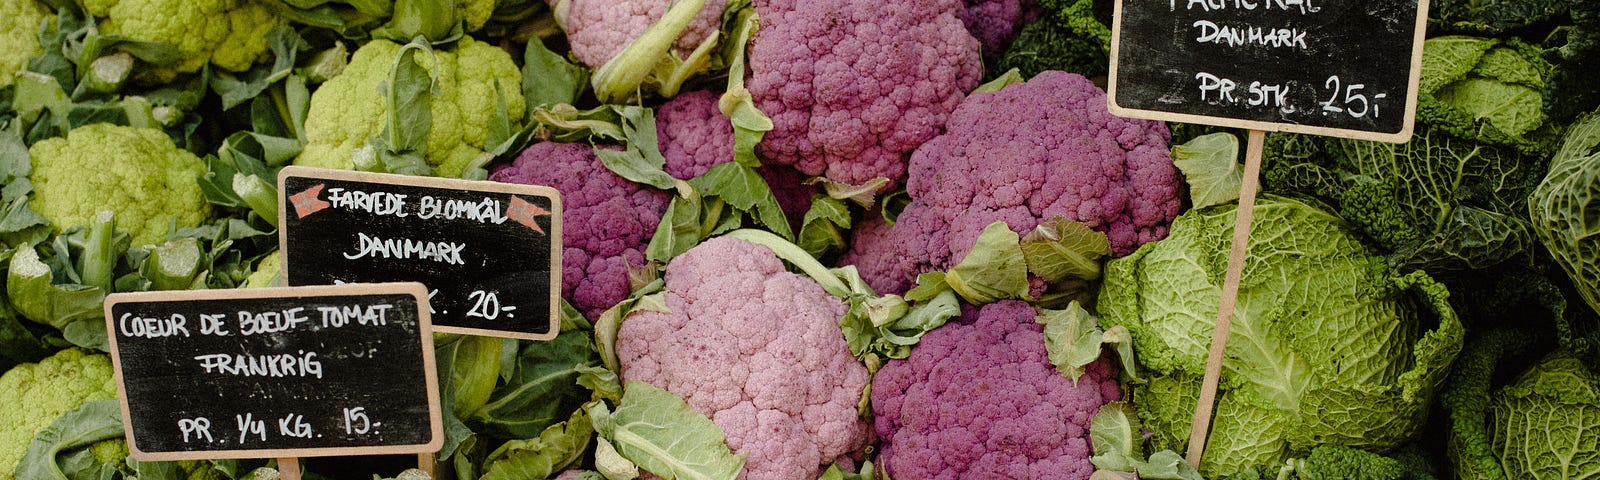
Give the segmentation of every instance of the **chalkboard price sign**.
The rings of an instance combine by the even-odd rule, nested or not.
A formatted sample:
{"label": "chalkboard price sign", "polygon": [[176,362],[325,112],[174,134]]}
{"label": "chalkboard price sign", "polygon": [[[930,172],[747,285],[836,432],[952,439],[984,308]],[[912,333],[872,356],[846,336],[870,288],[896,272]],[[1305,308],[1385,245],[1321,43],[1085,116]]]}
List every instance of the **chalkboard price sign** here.
{"label": "chalkboard price sign", "polygon": [[1411,136],[1428,0],[1116,0],[1113,30],[1113,48],[1108,100],[1113,114],[1131,117],[1404,143]]}
{"label": "chalkboard price sign", "polygon": [[288,166],[280,174],[280,245],[284,256],[283,277],[290,286],[365,282],[418,281],[427,286],[436,331],[547,341],[558,333],[561,260],[561,205],[558,191],[548,187]]}
{"label": "chalkboard price sign", "polygon": [[129,450],[136,459],[148,461],[220,458],[262,458],[436,452],[444,442],[425,287],[415,282],[312,287],[124,293],[109,296],[104,307]]}

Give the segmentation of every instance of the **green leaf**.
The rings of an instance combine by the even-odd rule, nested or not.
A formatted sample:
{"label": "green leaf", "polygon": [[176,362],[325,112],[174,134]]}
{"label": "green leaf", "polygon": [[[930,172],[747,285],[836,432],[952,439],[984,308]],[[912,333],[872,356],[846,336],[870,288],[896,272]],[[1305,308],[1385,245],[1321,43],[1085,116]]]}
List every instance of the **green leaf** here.
{"label": "green leaf", "polygon": [[16,365],[24,363],[33,363],[47,357],[55,351],[43,338],[41,333],[37,333],[22,321],[18,313],[12,309],[8,300],[0,299],[0,371],[8,371]]}
{"label": "green leaf", "polygon": [[492,146],[501,145],[513,137],[517,128],[510,117],[508,105],[499,79],[494,79],[493,82],[496,104],[495,114],[486,129],[485,145]]}
{"label": "green leaf", "polygon": [[210,87],[221,97],[223,109],[227,110],[259,96],[273,84],[290,75],[295,67],[299,51],[309,48],[309,44],[292,28],[287,26],[278,26],[267,32],[266,43],[272,53],[273,63],[258,66],[242,74],[237,75],[224,71],[214,70]]}
{"label": "green leaf", "polygon": [[464,34],[464,29],[458,13],[456,0],[394,0],[393,5],[392,16],[387,24],[372,31],[372,37],[390,40],[398,43],[419,40],[428,44],[441,44],[456,41]]}
{"label": "green leaf", "polygon": [[997,92],[1008,86],[1026,81],[1018,68],[1012,68],[994,79],[984,84],[980,85],[971,92],[972,94]]}
{"label": "green leaf", "polygon": [[531,37],[528,41],[524,55],[524,65],[522,69],[523,80],[522,87],[528,113],[541,107],[562,104],[571,104],[577,102],[587,87],[590,72],[581,66],[572,64],[563,56],[548,49],[539,37]]}
{"label": "green leaf", "polygon": [[705,0],[677,0],[671,4],[661,18],[651,24],[622,50],[595,71],[592,82],[595,95],[602,103],[615,104],[629,103],[655,70],[656,66],[671,57],[670,50],[678,38],[705,6]]}
{"label": "green leaf", "polygon": [[57,285],[52,283],[51,267],[42,261],[33,247],[25,245],[12,254],[6,287],[8,296],[15,304],[17,311],[30,320],[57,328],[62,331],[66,339],[76,345],[101,351],[109,351],[109,346],[103,316],[102,305],[106,292],[99,288],[76,284]]}
{"label": "green leaf", "polygon": [[1162,450],[1152,454],[1147,462],[1143,463],[1138,470],[1140,479],[1159,480],[1205,480],[1195,468],[1191,466],[1178,454],[1169,450]]}
{"label": "green leaf", "polygon": [[1036,322],[1044,325],[1045,344],[1050,361],[1062,375],[1076,382],[1085,372],[1085,367],[1100,358],[1103,332],[1098,328],[1096,319],[1075,300],[1064,310],[1039,309],[1036,318]]}
{"label": "green leaf", "polygon": [[631,461],[623,457],[609,441],[602,439],[597,442],[595,458],[595,469],[608,480],[632,480],[639,477],[639,467]]}
{"label": "green leaf", "polygon": [[594,433],[593,426],[584,409],[577,409],[567,420],[548,427],[535,438],[510,440],[499,447],[484,460],[485,472],[480,480],[512,480],[550,478],[569,466],[581,460]]}
{"label": "green leaf", "polygon": [[817,177],[807,180],[807,184],[821,184],[829,197],[842,200],[849,200],[865,208],[871,208],[876,201],[876,196],[889,185],[890,181],[885,177],[876,177],[860,185],[855,185],[839,182],[823,177]]}
{"label": "green leaf", "polygon": [[1191,202],[1194,209],[1236,201],[1239,197],[1244,173],[1239,162],[1239,140],[1234,134],[1218,132],[1197,137],[1184,144],[1172,147],[1171,156],[1174,164],[1184,175],[1188,183]]}
{"label": "green leaf", "polygon": [[1019,244],[1021,238],[1002,221],[997,221],[987,226],[977,239],[972,249],[960,263],[950,269],[945,279],[955,291],[971,303],[982,305],[1003,299],[1021,299],[1027,297],[1029,289],[1025,256]]}
{"label": "green leaf", "polygon": [[701,191],[703,196],[720,198],[741,212],[749,214],[757,223],[785,239],[794,239],[789,223],[768,184],[754,168],[738,162],[729,162],[714,166],[703,174],[688,182]]}
{"label": "green leaf", "polygon": [[822,258],[844,250],[847,246],[845,233],[850,229],[852,223],[848,206],[840,200],[823,195],[816,195],[803,219],[796,243],[816,258]]}
{"label": "green leaf", "polygon": [[648,109],[632,106],[620,107],[621,126],[626,140],[626,148],[620,151],[596,147],[595,152],[607,169],[628,180],[666,190],[674,188],[677,180],[663,171],[665,159],[661,152],[653,113]]}
{"label": "green leaf", "polygon": [[701,222],[702,200],[696,188],[679,189],[682,194],[674,196],[658,225],[656,230],[646,248],[646,260],[664,264],[698,244],[704,235]]}
{"label": "green leaf", "polygon": [[[646,303],[645,299],[661,292],[664,287],[664,281],[658,279],[643,287],[635,290],[627,298],[603,312],[596,320],[594,325],[595,345],[601,358],[602,364],[606,369],[614,372],[620,370],[615,348],[618,333],[625,317],[642,304]],[[663,306],[662,311],[666,311]]]}
{"label": "green leaf", "polygon": [[64,452],[87,447],[97,442],[120,438],[124,435],[120,406],[116,400],[102,400],[88,402],[54,420],[49,426],[34,436],[15,471],[16,477],[34,480],[69,480],[57,462],[58,456]]}
{"label": "green leaf", "polygon": [[388,115],[384,130],[371,143],[383,168],[392,173],[419,175],[431,175],[431,170],[423,159],[427,152],[427,138],[432,127],[431,104],[437,85],[432,73],[415,56],[422,52],[431,57],[430,63],[437,63],[434,52],[427,44],[419,39],[403,46],[397,55],[384,91]]}
{"label": "green leaf", "polygon": [[1134,472],[1144,457],[1142,428],[1131,405],[1125,402],[1112,402],[1102,406],[1090,422],[1090,438],[1094,455],[1090,459],[1097,469],[1122,472]]}
{"label": "green leaf", "polygon": [[[511,379],[495,390],[487,403],[467,420],[477,431],[504,438],[530,438],[562,419],[592,396],[590,392],[578,383],[581,368],[598,364],[599,360],[590,346],[591,338],[586,331],[568,331],[560,334],[552,340],[540,342],[524,342],[519,350]],[[491,385],[496,373],[488,373]]]}
{"label": "green leaf", "polygon": [[856,282],[859,286],[854,288],[798,246],[770,232],[753,229],[740,229],[726,234],[725,236],[737,238],[761,245],[773,251],[776,256],[794,266],[818,283],[829,294],[843,299],[863,293],[860,288],[866,288],[863,282]]}
{"label": "green leaf", "polygon": [[1109,239],[1104,233],[1094,231],[1083,223],[1058,216],[1042,223],[1019,241],[1029,272],[1052,284],[1070,278],[1091,280],[1100,278],[1102,261],[1111,254]]}
{"label": "green leaf", "polygon": [[577,380],[578,384],[592,391],[591,401],[600,400],[615,402],[620,402],[623,394],[623,387],[617,373],[602,366],[585,365],[578,367],[579,376]]}
{"label": "green leaf", "polygon": [[693,409],[679,396],[643,382],[628,382],[622,401],[613,413],[604,403],[593,403],[589,412],[599,435],[614,445],[623,457],[666,480],[700,480],[735,479],[743,469],[744,456],[733,454],[728,448],[723,432],[708,418]]}
{"label": "green leaf", "polygon": [[447,379],[447,384],[441,386],[443,396],[448,399],[454,414],[461,419],[469,418],[486,404],[496,385],[501,367],[501,351],[505,340],[501,338],[469,335],[445,335],[435,346],[436,367],[440,379]]}
{"label": "green leaf", "polygon": [[[755,147],[762,139],[766,133],[774,128],[772,119],[755,107],[753,97],[744,84],[744,75],[729,75],[725,92],[719,100],[719,108],[729,119],[735,133],[734,158],[736,162],[752,167],[760,166],[760,162],[754,151]],[[759,27],[759,20],[754,8],[747,7],[737,11],[729,22],[731,34],[723,55],[728,58],[729,72],[744,72],[746,63],[747,45]]]}

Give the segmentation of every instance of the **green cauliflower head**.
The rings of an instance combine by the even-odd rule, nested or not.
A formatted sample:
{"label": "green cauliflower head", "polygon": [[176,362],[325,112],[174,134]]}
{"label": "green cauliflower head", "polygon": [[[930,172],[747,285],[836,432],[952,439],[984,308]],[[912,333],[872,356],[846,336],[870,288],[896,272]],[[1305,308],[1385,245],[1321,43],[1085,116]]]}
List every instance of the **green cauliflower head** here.
{"label": "green cauliflower head", "polygon": [[179,50],[183,58],[170,69],[178,73],[188,73],[200,70],[207,62],[229,71],[245,71],[268,54],[267,32],[278,26],[288,24],[287,20],[275,14],[262,3],[249,0],[81,0],[86,12],[101,19],[99,26],[102,33],[115,34],[138,40],[171,44]]}
{"label": "green cauliflower head", "polygon": [[[427,161],[438,176],[457,177],[473,159],[484,152],[488,127],[495,117],[497,107],[496,80],[511,121],[521,120],[525,109],[521,88],[521,73],[508,52],[465,36],[453,50],[435,50],[435,57],[418,56],[438,77],[437,94],[431,101],[432,127],[427,140]],[[294,164],[326,168],[353,169],[352,154],[383,130],[388,113],[379,85],[388,81],[401,45],[385,40],[372,40],[358,49],[342,73],[321,86],[313,95],[305,127],[308,143]]]}
{"label": "green cauliflower head", "polygon": [[[1255,465],[1282,464],[1286,459],[1303,457],[1319,444],[1336,444],[1382,452],[1405,443],[1421,431],[1431,399],[1462,344],[1463,328],[1448,304],[1445,288],[1420,272],[1399,276],[1342,219],[1297,201],[1266,194],[1255,207],[1249,250],[1228,345],[1212,428],[1201,470],[1208,475],[1227,475]],[[1140,366],[1149,378],[1133,392],[1141,417],[1154,432],[1153,449],[1185,450],[1218,307],[1237,206],[1230,204],[1190,211],[1174,221],[1167,239],[1142,246],[1135,254],[1108,262],[1098,306],[1103,327],[1125,326],[1131,331]]]}
{"label": "green cauliflower head", "polygon": [[25,68],[29,59],[44,52],[38,40],[37,33],[42,23],[48,19],[53,20],[54,16],[46,6],[36,0],[0,0],[0,85],[9,85],[17,73]]}
{"label": "green cauliflower head", "polygon": [[163,131],[106,124],[93,124],[72,130],[67,136],[42,140],[29,148],[33,171],[30,178],[36,189],[30,207],[52,223],[57,232],[76,225],[89,225],[99,211],[113,210],[118,229],[129,233],[135,245],[159,244],[173,225],[179,228],[196,226],[211,217],[211,209],[200,189],[198,177],[206,172],[203,161],[190,152],[179,149]]}
{"label": "green cauliflower head", "polygon": [[61,351],[35,364],[18,365],[0,377],[0,404],[5,406],[0,418],[0,480],[15,480],[14,472],[36,434],[47,427],[58,417],[89,401],[115,399],[116,389],[111,362],[108,355],[91,353],[86,350],[74,348]]}

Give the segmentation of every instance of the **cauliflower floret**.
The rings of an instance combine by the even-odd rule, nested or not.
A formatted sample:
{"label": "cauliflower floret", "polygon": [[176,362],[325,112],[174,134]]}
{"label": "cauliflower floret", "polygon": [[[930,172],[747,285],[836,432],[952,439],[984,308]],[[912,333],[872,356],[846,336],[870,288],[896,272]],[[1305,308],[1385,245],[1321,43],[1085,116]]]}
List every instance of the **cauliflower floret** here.
{"label": "cauliflower floret", "polygon": [[680,395],[697,411],[708,416],[725,433],[729,447],[737,454],[747,454],[742,480],[815,479],[825,467],[863,448],[870,432],[856,410],[869,377],[865,368],[854,359],[837,324],[848,308],[809,278],[785,271],[783,264],[769,249],[737,238],[719,237],[708,240],[678,257],[667,267],[665,301],[671,312],[640,311],[628,317],[618,334],[616,349],[624,380],[646,382]]}
{"label": "cauliflower floret", "polygon": [[97,213],[106,210],[114,211],[117,228],[130,234],[135,245],[161,243],[172,226],[179,228],[196,226],[211,217],[211,209],[199,187],[198,177],[206,172],[203,161],[190,152],[178,148],[166,134],[160,130],[101,124],[94,124],[71,130],[65,138],[57,137],[38,142],[29,149],[33,171],[30,178],[36,190],[30,206],[50,222],[58,232],[72,226],[89,225]]}
{"label": "cauliflower floret", "polygon": [[1093,362],[1076,382],[1060,374],[1047,358],[1042,326],[1035,322],[1036,310],[1022,301],[1006,300],[978,308],[967,306],[959,319],[926,334],[908,358],[888,362],[874,378],[871,393],[876,432],[884,444],[879,459],[888,474],[895,478],[937,479],[994,478],[1087,479],[1094,469],[1090,462],[1089,422],[1103,404],[1122,398],[1115,373],[1105,359]]}
{"label": "cauliflower floret", "polygon": [[1021,31],[1022,27],[1037,20],[1041,13],[1040,9],[1034,0],[965,0],[964,22],[970,33],[980,41],[986,63],[992,63],[998,60]]}
{"label": "cauliflower floret", "polygon": [[939,133],[966,92],[977,86],[982,72],[978,41],[968,33],[962,21],[963,3],[956,0],[905,0],[860,2],[849,0],[758,0],[753,3],[762,23],[749,48],[750,73],[747,84],[758,108],[772,118],[774,127],[757,147],[761,156],[776,163],[793,165],[802,172],[857,186],[882,176],[897,184],[905,179],[908,153]]}
{"label": "cauliflower floret", "polygon": [[[571,46],[573,56],[589,67],[598,69],[626,47],[648,27],[664,15],[670,0],[567,0],[558,13],[562,15],[561,22]],[[726,0],[706,0],[705,5],[680,35],[674,44],[675,52],[685,56],[719,29]]]}
{"label": "cauliflower floret", "polygon": [[882,241],[857,242],[841,262],[857,265],[862,277],[879,292],[904,293],[918,273],[946,270],[962,261],[986,226],[1000,219],[1021,235],[1057,215],[1072,219],[1108,235],[1114,256],[1128,255],[1141,244],[1163,238],[1181,206],[1181,181],[1168,155],[1170,134],[1162,122],[1120,118],[1108,113],[1103,92],[1083,76],[1052,70],[998,92],[972,95],[951,116],[945,133],[920,146],[912,156],[907,191],[912,200]]}
{"label": "cauliflower floret", "polygon": [[[734,132],[730,121],[718,108],[719,94],[711,91],[695,91],[682,94],[662,105],[657,113],[656,123],[660,147],[665,160],[664,171],[675,178],[687,180],[705,173],[714,166],[733,161]],[[755,168],[772,190],[782,210],[791,223],[791,228],[798,230],[800,221],[810,207],[812,197],[820,191],[817,186],[804,183],[808,177],[789,166],[768,164]]]}
{"label": "cauliflower floret", "polygon": [[513,163],[496,168],[489,178],[501,182],[552,186],[562,194],[563,218],[562,296],[587,317],[592,319],[626,297],[630,290],[627,267],[645,265],[644,251],[670,201],[670,193],[629,181],[607,170],[588,144],[547,143],[534,144],[523,151]]}
{"label": "cauliflower floret", "polygon": [[261,3],[247,0],[85,0],[83,4],[86,11],[92,15],[105,18],[99,24],[100,32],[122,35],[132,39],[171,44],[177,47],[183,58],[170,68],[179,73],[196,72],[207,62],[229,71],[244,71],[268,54],[267,32],[278,26],[288,24],[288,20],[278,16]]}
{"label": "cauliflower floret", "polygon": [[29,59],[44,52],[38,41],[37,32],[41,24],[48,20],[53,21],[54,16],[46,6],[35,0],[0,0],[0,85],[8,85],[13,81],[16,74],[24,69]]}
{"label": "cauliflower floret", "polygon": [[35,364],[20,364],[0,376],[0,405],[5,405],[4,414],[0,416],[0,480],[15,480],[14,472],[36,434],[47,427],[58,417],[89,401],[115,399],[117,391],[109,355],[91,353],[83,349],[73,348],[62,351]]}
{"label": "cauliflower floret", "polygon": [[[458,177],[470,162],[485,151],[487,127],[496,115],[497,101],[495,86],[497,80],[511,121],[521,120],[526,106],[521,91],[521,72],[506,51],[465,36],[453,50],[436,50],[437,66],[429,55],[416,56],[429,68],[437,68],[439,94],[431,98],[432,127],[427,138],[427,161],[439,176]],[[352,152],[365,145],[382,131],[388,115],[385,99],[378,86],[388,81],[401,45],[385,40],[373,40],[360,47],[342,72],[321,86],[312,96],[305,127],[308,143],[294,164],[326,168],[353,169]]]}

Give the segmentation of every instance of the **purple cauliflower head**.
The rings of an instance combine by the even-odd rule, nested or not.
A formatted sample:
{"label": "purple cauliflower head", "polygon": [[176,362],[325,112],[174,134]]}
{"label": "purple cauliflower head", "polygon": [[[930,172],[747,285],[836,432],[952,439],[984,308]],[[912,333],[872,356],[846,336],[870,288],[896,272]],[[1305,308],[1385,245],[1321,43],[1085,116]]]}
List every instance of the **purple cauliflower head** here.
{"label": "purple cauliflower head", "polygon": [[[705,173],[713,166],[733,161],[734,134],[730,121],[718,107],[719,93],[708,91],[696,91],[681,94],[659,107],[656,117],[659,145],[666,160],[664,171],[675,178],[687,180]],[[756,169],[772,190],[792,228],[799,229],[799,222],[810,207],[812,196],[819,192],[817,186],[805,183],[808,177],[789,166],[768,164]]]}
{"label": "purple cauliflower head", "polygon": [[1104,92],[1083,76],[1049,70],[1024,83],[1009,86],[998,92],[971,95],[952,115],[946,132],[922,145],[912,156],[907,191],[912,200],[882,241],[857,242],[841,262],[856,265],[862,276],[879,292],[904,293],[918,273],[947,270],[965,257],[985,227],[1000,219],[1021,235],[1056,215],[1072,219],[1108,235],[1114,256],[1128,255],[1141,244],[1163,238],[1181,206],[1181,180],[1168,156],[1170,133],[1162,122],[1121,118],[1108,113]]}
{"label": "purple cauliflower head", "polygon": [[1036,20],[1041,12],[1034,0],[965,0],[964,23],[971,34],[979,40],[986,63],[991,63],[999,59],[1024,26]]}
{"label": "purple cauliflower head", "polygon": [[966,30],[962,20],[964,8],[959,0],[892,0],[863,2],[850,0],[755,0],[754,5],[762,23],[749,48],[748,86],[758,108],[772,118],[774,127],[758,146],[758,153],[775,163],[793,165],[803,173],[849,184],[860,184],[884,176],[897,185],[904,180],[908,152],[939,133],[950,112],[980,80],[982,68],[978,43]]}
{"label": "purple cauliflower head", "polygon": [[[573,56],[590,68],[597,69],[613,58],[665,14],[671,0],[566,0],[553,2],[567,36]],[[726,0],[706,0],[705,5],[674,43],[674,51],[686,55],[719,29]]]}
{"label": "purple cauliflower head", "polygon": [[779,259],[765,247],[734,238],[718,236],[690,249],[667,266],[665,302],[670,312],[640,311],[629,316],[619,330],[616,349],[623,381],[643,381],[679,395],[723,430],[731,450],[747,455],[743,480],[815,479],[825,467],[862,449],[870,433],[867,423],[858,416],[857,405],[870,376],[852,355],[837,324],[848,308],[807,277],[787,272]]}
{"label": "purple cauliflower head", "polygon": [[1104,359],[1090,364],[1076,383],[1060,374],[1048,359],[1041,326],[1035,322],[1035,309],[1023,301],[1007,300],[978,308],[966,306],[960,318],[926,334],[906,359],[890,361],[875,376],[870,393],[876,432],[883,444],[879,458],[890,477],[923,479],[1016,478],[1087,479],[1093,471],[1088,424],[1101,405],[1122,398],[1114,370]]}
{"label": "purple cauliflower head", "polygon": [[534,144],[525,149],[513,163],[495,168],[489,180],[512,183],[551,186],[561,192],[563,207],[562,295],[591,320],[630,294],[628,267],[645,265],[644,251],[670,201],[670,193],[631,182],[607,170],[588,144],[546,143]]}

